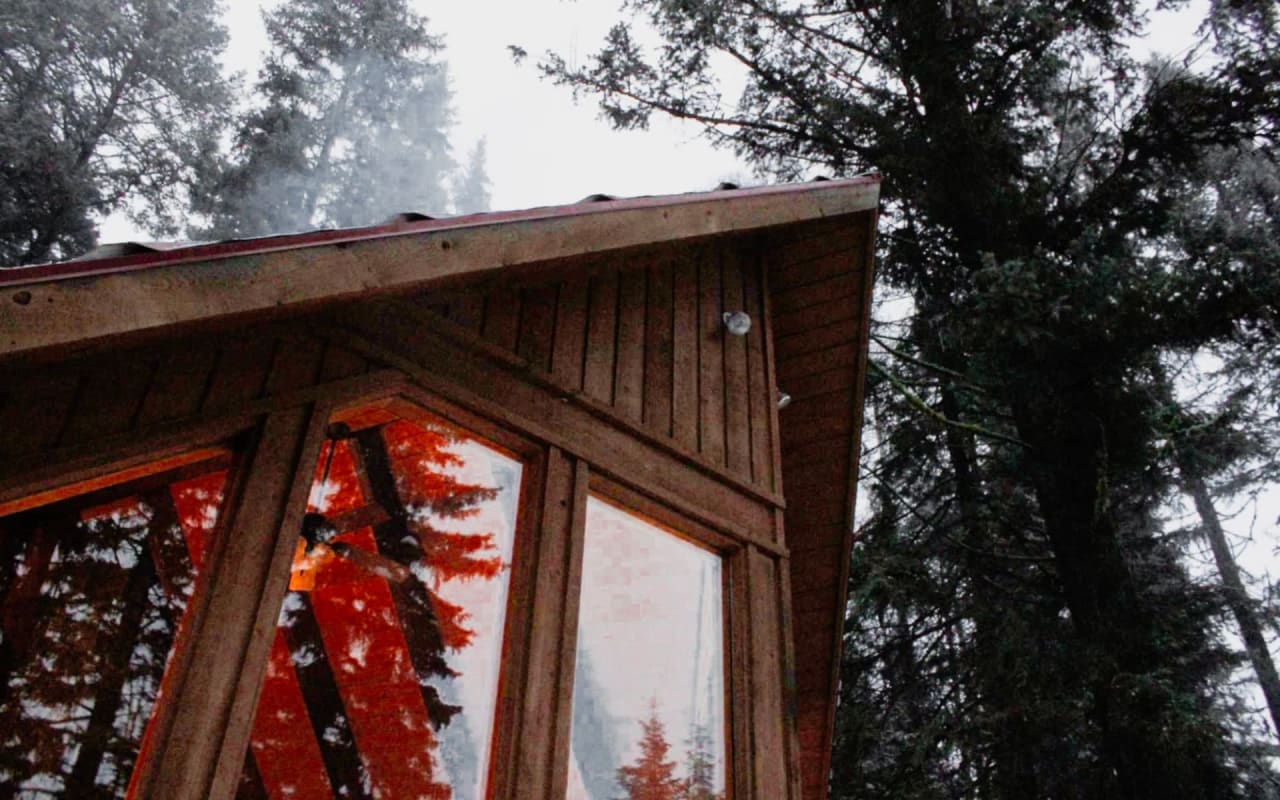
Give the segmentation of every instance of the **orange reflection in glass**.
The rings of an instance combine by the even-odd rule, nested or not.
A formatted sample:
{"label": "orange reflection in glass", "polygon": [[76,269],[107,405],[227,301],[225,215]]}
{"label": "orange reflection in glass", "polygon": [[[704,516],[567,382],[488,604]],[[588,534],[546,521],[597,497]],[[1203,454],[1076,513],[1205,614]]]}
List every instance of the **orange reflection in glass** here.
{"label": "orange reflection in glass", "polygon": [[592,496],[587,508],[574,690],[568,800],[721,800],[725,794],[724,639],[721,560],[716,554]]}
{"label": "orange reflection in glass", "polygon": [[0,732],[0,796],[128,797],[134,765],[145,755],[152,715],[164,684],[167,663],[210,543],[222,502],[229,452],[211,449],[165,473],[138,467],[121,474],[128,483],[96,480],[46,493],[52,504],[24,503],[21,512],[0,518]]}
{"label": "orange reflection in glass", "polygon": [[474,799],[482,798],[487,777],[507,583],[521,473],[520,463],[419,410],[399,403],[349,411],[333,426],[321,452],[260,699],[238,798],[304,797]]}

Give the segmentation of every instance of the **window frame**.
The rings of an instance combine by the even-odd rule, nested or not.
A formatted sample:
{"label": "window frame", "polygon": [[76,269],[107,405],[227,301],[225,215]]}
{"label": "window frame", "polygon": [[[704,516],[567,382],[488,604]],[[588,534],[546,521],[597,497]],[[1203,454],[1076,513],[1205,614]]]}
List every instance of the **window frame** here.
{"label": "window frame", "polygon": [[[218,533],[189,612],[190,632],[173,648],[171,692],[155,711],[155,745],[137,765],[136,797],[201,796],[230,799],[235,795],[276,620],[288,586],[289,569],[318,454],[331,419],[352,408],[400,400],[462,428],[513,456],[524,468],[511,564],[489,768],[488,799],[563,798],[568,783],[569,738],[587,498],[594,495],[721,555],[724,632],[727,795],[734,798],[752,798],[756,726],[753,639],[751,557],[773,559],[785,580],[786,549],[759,532],[746,531],[670,490],[670,478],[619,474],[620,465],[608,463],[608,452],[577,447],[520,409],[508,409],[450,380],[430,379],[421,370],[388,368],[197,418],[166,424],[73,450],[58,450],[25,478],[0,485],[0,502],[45,491],[207,446],[237,441]],[[594,414],[594,424],[635,435],[626,422]],[[677,467],[704,480],[710,475],[702,464],[690,463]],[[262,575],[246,582],[241,572],[250,567]],[[214,616],[234,608],[234,620]],[[725,480],[725,489],[742,490]]]}

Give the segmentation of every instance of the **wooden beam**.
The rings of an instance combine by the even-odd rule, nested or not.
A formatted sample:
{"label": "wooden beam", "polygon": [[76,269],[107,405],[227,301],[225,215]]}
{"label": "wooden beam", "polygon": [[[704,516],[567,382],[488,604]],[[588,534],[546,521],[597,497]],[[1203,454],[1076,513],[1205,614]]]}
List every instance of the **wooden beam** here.
{"label": "wooden beam", "polygon": [[[260,313],[275,313],[384,292],[409,291],[438,283],[565,258],[663,242],[691,240],[868,211],[878,204],[878,179],[864,178],[758,190],[733,191],[563,208],[493,221],[478,215],[451,227],[447,224],[405,231],[352,231],[350,238],[311,243],[306,237],[281,237],[259,246],[264,250],[223,246],[226,256],[208,260],[164,259],[145,269],[31,283],[0,295],[0,358],[188,323]],[[183,258],[201,259],[199,248]]]}

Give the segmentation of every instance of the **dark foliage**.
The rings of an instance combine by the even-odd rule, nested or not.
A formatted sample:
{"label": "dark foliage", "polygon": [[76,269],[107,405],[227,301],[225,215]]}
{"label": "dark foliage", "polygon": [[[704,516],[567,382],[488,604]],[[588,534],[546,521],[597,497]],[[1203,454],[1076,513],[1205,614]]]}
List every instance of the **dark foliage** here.
{"label": "dark foliage", "polygon": [[[1188,538],[1168,529],[1168,506],[1182,488],[1161,420],[1168,410],[1150,377],[1164,359],[1211,348],[1271,347],[1280,297],[1274,169],[1280,106],[1280,45],[1274,3],[1213,3],[1201,29],[1201,46],[1183,61],[1135,62],[1128,43],[1145,29],[1147,13],[1129,2],[1003,3],[921,0],[889,4],[636,0],[595,57],[577,67],[550,53],[540,65],[547,76],[599,101],[606,119],[619,128],[643,127],[654,112],[691,119],[773,178],[883,170],[880,292],[894,301],[877,338],[864,483],[871,504],[854,555],[833,794],[837,797],[974,798],[1211,798],[1275,796],[1276,777],[1226,680],[1238,659],[1222,640],[1224,592],[1189,575],[1182,554]],[[720,94],[726,71],[746,81],[735,103]],[[639,27],[657,31],[657,45],[646,50]],[[1229,164],[1256,166],[1246,179]]]}

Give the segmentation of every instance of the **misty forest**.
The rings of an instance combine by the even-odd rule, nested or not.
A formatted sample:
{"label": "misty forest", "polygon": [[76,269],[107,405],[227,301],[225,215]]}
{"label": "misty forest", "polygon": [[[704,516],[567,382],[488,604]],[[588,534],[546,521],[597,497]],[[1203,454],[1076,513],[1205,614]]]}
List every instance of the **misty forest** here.
{"label": "misty forest", "polygon": [[[1280,289],[1280,4],[1272,0],[1061,0],[844,0],[629,0],[591,54],[538,52],[512,41],[509,56],[622,130],[643,130],[661,116],[684,120],[749,164],[762,184],[879,172],[883,178],[860,496],[850,577],[831,788],[833,798],[1025,800],[1280,798],[1280,579],[1269,571],[1280,507]],[[227,73],[225,7],[216,0],[4,0],[0,5],[0,267],[78,257],[95,246],[103,219],[122,214],[156,238],[212,240],[376,223],[402,211],[472,213],[489,207],[484,142],[460,154],[448,142],[454,124],[443,31],[407,0],[298,0],[266,6],[267,50],[255,75]],[[655,706],[622,728],[637,759],[583,779],[624,800],[709,800],[720,797],[702,734],[665,729]],[[457,776],[478,769],[433,737],[464,719],[438,692],[455,674],[440,652],[466,647],[469,631],[446,616],[417,668],[431,763]],[[402,425],[385,434],[335,435],[328,460],[349,471],[353,452],[394,467],[397,436],[447,462],[432,434]],[[154,598],[147,617],[118,619],[151,637],[172,637],[174,590],[160,579],[190,569],[156,557],[157,578],[125,590]],[[1195,15],[1195,42],[1163,57],[1139,55],[1153,14]],[[501,560],[484,536],[454,539],[461,578],[492,579]],[[458,482],[433,488],[442,518],[463,517],[496,489]],[[157,510],[182,499],[179,490],[104,524],[127,550]],[[289,755],[266,728],[254,742],[241,793],[272,779],[258,768]],[[399,614],[442,608],[430,582],[400,575]],[[4,662],[46,708],[65,701],[35,670]],[[76,781],[131,752],[105,743],[87,765],[69,764]],[[281,624],[325,613],[299,592]],[[64,660],[89,633],[68,616]],[[87,551],[79,555],[121,587],[134,586]],[[286,669],[305,624],[276,648]],[[423,796],[454,796],[425,769]],[[581,680],[608,682],[597,663]]]}

